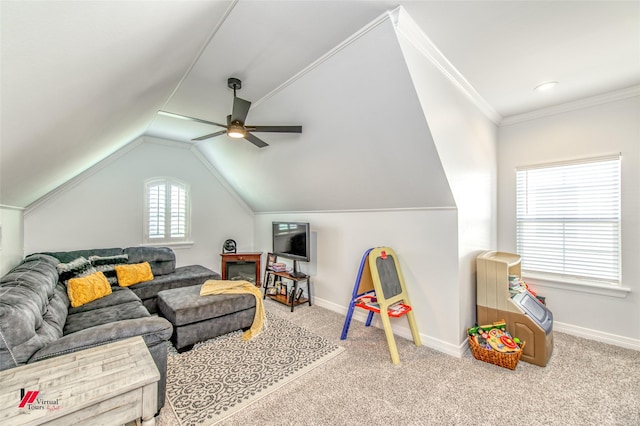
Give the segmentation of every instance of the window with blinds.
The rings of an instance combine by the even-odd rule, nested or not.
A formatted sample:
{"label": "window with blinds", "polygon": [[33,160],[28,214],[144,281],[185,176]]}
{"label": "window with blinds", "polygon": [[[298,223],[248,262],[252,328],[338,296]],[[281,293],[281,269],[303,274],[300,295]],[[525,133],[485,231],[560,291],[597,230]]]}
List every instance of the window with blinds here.
{"label": "window with blinds", "polygon": [[574,278],[620,284],[620,179],[621,156],[615,156],[567,163],[521,168],[517,170],[517,251],[521,256],[523,270],[561,275]]}
{"label": "window with blinds", "polygon": [[188,198],[189,186],[176,180],[163,178],[157,178],[146,181],[145,186],[145,204],[146,208],[145,223],[145,242],[157,242],[186,241],[189,236],[189,202]]}

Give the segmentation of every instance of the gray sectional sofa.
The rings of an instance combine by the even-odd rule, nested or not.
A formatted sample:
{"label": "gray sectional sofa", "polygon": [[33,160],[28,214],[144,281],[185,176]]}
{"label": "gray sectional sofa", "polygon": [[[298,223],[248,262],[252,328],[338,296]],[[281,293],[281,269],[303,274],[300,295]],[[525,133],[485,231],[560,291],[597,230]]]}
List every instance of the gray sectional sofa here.
{"label": "gray sectional sofa", "polygon": [[[133,247],[124,249],[119,248],[41,253],[30,255],[0,279],[0,371],[134,336],[142,336],[161,374],[158,391],[158,410],[164,405],[166,380],[167,340],[172,336],[172,325],[166,319],[152,314],[156,312],[156,298],[159,291],[201,284],[210,279],[220,279],[220,274],[198,265],[175,267],[175,255],[171,249],[155,247]],[[154,276],[153,280],[125,287],[112,284],[112,293],[106,296],[77,307],[71,307],[64,282],[60,282],[59,265],[83,257],[95,256],[104,258],[124,255],[130,265],[148,261]]]}

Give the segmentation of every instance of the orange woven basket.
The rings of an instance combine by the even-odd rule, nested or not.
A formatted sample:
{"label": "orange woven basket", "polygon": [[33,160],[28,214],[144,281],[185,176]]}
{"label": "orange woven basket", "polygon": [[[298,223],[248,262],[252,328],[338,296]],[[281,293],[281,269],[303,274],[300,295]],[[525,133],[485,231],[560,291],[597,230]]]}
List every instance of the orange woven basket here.
{"label": "orange woven basket", "polygon": [[473,337],[469,336],[468,340],[470,345],[471,350],[475,358],[479,360],[513,370],[515,370],[517,364],[521,357],[526,342],[522,341],[519,345],[521,350],[517,352],[507,353],[491,350],[481,347]]}

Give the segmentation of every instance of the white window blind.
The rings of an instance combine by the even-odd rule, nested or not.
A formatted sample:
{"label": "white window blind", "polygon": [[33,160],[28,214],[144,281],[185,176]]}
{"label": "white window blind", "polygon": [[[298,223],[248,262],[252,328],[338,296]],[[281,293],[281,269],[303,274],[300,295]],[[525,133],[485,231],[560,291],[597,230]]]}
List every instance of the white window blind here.
{"label": "white window blind", "polygon": [[165,234],[165,226],[166,186],[164,182],[154,182],[147,186],[148,224],[148,238],[151,239],[164,238]]}
{"label": "white window blind", "polygon": [[184,238],[186,234],[186,191],[183,185],[172,184],[171,189],[170,212],[171,216],[170,225],[170,238]]}
{"label": "white window blind", "polygon": [[620,284],[620,156],[566,163],[517,169],[517,251],[522,256],[522,270],[555,274],[582,279]]}
{"label": "white window blind", "polygon": [[189,187],[185,184],[172,179],[160,178],[147,180],[145,187],[145,204],[146,208],[145,227],[146,242],[159,242],[186,241],[189,236]]}

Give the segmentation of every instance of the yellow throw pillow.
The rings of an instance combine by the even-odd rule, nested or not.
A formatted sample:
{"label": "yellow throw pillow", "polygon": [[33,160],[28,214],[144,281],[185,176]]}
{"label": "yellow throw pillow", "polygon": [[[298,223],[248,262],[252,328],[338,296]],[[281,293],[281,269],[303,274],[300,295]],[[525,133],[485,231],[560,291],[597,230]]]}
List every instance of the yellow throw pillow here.
{"label": "yellow throw pillow", "polygon": [[144,263],[121,265],[116,265],[115,269],[119,286],[126,287],[136,284],[152,280],[154,279],[149,262],[144,262]]}
{"label": "yellow throw pillow", "polygon": [[111,287],[105,275],[101,272],[97,272],[86,276],[78,278],[72,278],[68,280],[67,287],[67,291],[72,307],[77,307],[106,296],[112,293]]}

